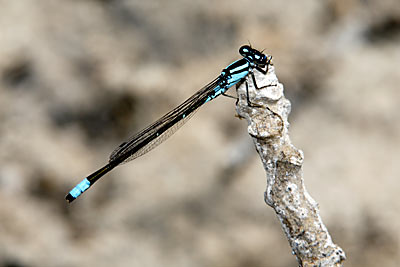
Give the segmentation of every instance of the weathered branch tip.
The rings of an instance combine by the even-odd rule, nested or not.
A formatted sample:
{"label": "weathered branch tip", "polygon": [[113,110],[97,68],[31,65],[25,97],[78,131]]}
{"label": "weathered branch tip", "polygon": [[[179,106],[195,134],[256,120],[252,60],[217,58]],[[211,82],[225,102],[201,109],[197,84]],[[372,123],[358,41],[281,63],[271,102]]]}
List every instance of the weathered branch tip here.
{"label": "weathered branch tip", "polygon": [[267,180],[267,185],[265,193],[265,202],[275,210],[294,254],[300,266],[341,266],[346,257],[343,250],[333,242],[320,216],[318,204],[312,198],[305,189],[302,170],[303,158],[303,152],[292,145],[289,136],[289,130],[288,116],[291,110],[291,104],[285,97],[283,91],[283,85],[278,81],[273,64],[268,67],[267,75],[254,69],[254,76],[250,75],[246,82],[240,85],[237,89],[239,99],[237,103],[237,112],[239,116],[246,119],[248,123],[248,132],[252,138],[266,172]]}

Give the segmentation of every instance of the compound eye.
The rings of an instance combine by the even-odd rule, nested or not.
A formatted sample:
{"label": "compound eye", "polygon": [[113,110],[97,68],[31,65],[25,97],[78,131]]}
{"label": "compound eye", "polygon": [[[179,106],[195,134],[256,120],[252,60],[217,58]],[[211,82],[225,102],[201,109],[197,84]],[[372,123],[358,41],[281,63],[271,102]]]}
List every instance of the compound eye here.
{"label": "compound eye", "polygon": [[253,57],[255,57],[255,62],[256,60],[257,64],[264,65],[267,63],[267,56],[263,54],[259,53],[261,54],[257,54]]}
{"label": "compound eye", "polygon": [[240,46],[239,53],[243,56],[245,56],[250,54],[252,50],[251,47],[247,46],[249,45],[245,45],[241,47]]}

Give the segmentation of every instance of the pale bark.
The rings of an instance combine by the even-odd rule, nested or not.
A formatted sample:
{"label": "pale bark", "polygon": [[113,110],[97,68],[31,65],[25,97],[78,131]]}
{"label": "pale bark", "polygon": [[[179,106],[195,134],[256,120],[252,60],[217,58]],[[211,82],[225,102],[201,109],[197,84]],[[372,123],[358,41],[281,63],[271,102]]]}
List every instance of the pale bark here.
{"label": "pale bark", "polygon": [[[333,242],[320,216],[318,204],[312,198],[305,189],[302,170],[303,158],[303,152],[292,145],[289,136],[289,127],[288,118],[291,108],[290,102],[284,97],[282,84],[280,84],[274,70],[274,66],[270,65],[266,75],[254,69],[254,74],[258,89],[254,85],[250,74],[247,80],[250,105],[247,100],[246,82],[237,88],[239,100],[237,104],[237,111],[240,117],[245,118],[248,123],[248,131],[253,140],[266,172],[267,184],[265,195],[265,202],[274,209],[295,256],[300,266],[341,266],[346,257],[343,250]],[[326,191],[330,187],[327,183]]]}

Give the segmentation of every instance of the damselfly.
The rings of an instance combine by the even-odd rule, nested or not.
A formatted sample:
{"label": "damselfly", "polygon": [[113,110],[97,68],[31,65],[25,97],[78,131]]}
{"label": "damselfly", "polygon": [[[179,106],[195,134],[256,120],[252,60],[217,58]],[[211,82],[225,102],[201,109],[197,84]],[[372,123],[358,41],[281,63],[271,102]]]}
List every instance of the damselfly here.
{"label": "damselfly", "polygon": [[[222,94],[228,97],[225,93],[229,88],[245,79],[247,75],[251,74],[254,82],[253,69],[256,69],[265,74],[268,72],[268,67],[271,61],[272,57],[265,54],[247,45],[240,47],[239,52],[243,58],[232,63],[223,70],[220,75],[180,105],[166,114],[158,120],[133,136],[128,140],[119,145],[110,155],[108,164],[88,176],[71,190],[65,198],[70,203],[95,183],[99,179],[114,168],[121,164],[139,157],[148,152],[163,142],[181,127],[184,123],[188,121],[198,108],[204,104]],[[248,93],[247,91],[247,100],[250,104]],[[275,115],[280,116],[271,110]]]}

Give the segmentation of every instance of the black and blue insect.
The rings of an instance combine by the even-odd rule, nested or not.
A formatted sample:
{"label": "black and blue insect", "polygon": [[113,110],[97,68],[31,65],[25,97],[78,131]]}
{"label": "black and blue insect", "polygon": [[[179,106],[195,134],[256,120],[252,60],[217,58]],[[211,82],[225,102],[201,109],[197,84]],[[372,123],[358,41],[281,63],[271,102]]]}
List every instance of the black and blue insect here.
{"label": "black and blue insect", "polygon": [[[106,165],[88,176],[78,184],[67,194],[66,199],[69,203],[74,200],[90,187],[99,179],[114,168],[121,164],[134,159],[148,152],[163,142],[180,128],[195,112],[199,107],[220,95],[231,96],[224,94],[229,88],[244,80],[250,73],[254,82],[253,68],[265,74],[268,72],[268,67],[271,61],[272,57],[265,54],[247,45],[240,47],[239,52],[243,58],[232,63],[223,70],[219,76],[180,105],[166,114],[158,120],[147,127],[130,138],[115,149],[110,156],[109,161]],[[247,102],[251,105],[248,92],[247,93]]]}

